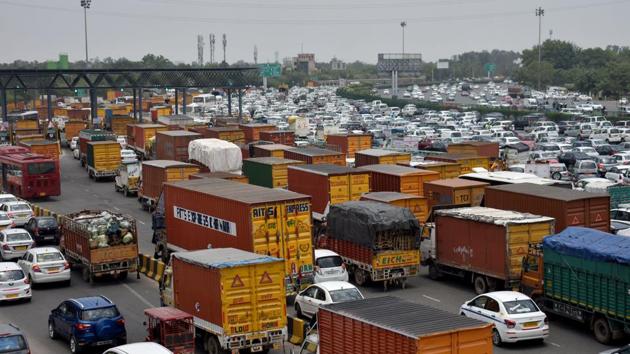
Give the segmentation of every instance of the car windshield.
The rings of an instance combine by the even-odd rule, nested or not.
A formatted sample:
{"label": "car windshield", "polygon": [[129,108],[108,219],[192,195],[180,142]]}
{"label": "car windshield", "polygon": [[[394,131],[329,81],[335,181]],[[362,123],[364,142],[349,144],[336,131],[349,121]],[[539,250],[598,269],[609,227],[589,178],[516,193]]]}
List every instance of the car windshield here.
{"label": "car windshield", "polygon": [[340,267],[343,263],[341,257],[337,256],[329,256],[325,257],[322,257],[317,259],[315,264],[321,268],[323,268]]}
{"label": "car windshield", "polygon": [[22,233],[11,233],[6,235],[6,238],[7,242],[27,241],[28,241],[32,240],[29,234],[25,232],[20,232]]}
{"label": "car windshield", "polygon": [[9,197],[0,197],[0,204],[6,203],[9,202],[16,201],[18,200],[14,197],[7,196]]}
{"label": "car windshield", "polygon": [[22,335],[12,335],[10,336],[0,337],[0,353],[8,353],[20,351],[27,349],[26,345],[26,341],[24,339]]}
{"label": "car windshield", "polygon": [[59,261],[63,260],[63,257],[61,253],[57,252],[52,252],[48,253],[42,253],[37,255],[37,262],[48,262]]}
{"label": "car windshield", "polygon": [[351,301],[363,299],[363,297],[359,290],[355,288],[351,288],[347,289],[342,289],[338,290],[330,291],[330,295],[333,302],[335,303]]}
{"label": "car windshield", "polygon": [[503,304],[508,314],[519,314],[537,312],[540,311],[532,300],[526,299],[528,300],[518,300],[503,302]]}
{"label": "car windshield", "polygon": [[57,223],[55,219],[53,218],[42,218],[44,219],[39,219],[38,218],[37,223],[39,227],[56,227],[57,225]]}
{"label": "car windshield", "polygon": [[597,168],[596,164],[594,162],[588,161],[586,161],[582,163],[580,167],[584,169],[593,169]]}
{"label": "car windshield", "polygon": [[0,271],[0,282],[3,282],[16,281],[24,278],[24,274],[21,270],[17,269],[19,270],[12,270]]}
{"label": "car windshield", "polygon": [[116,307],[105,307],[107,308],[102,308],[82,311],[81,319],[87,321],[96,320],[104,318],[113,318],[119,316],[119,313]]}
{"label": "car windshield", "polygon": [[15,204],[10,206],[11,211],[30,211],[30,209],[28,205],[26,204]]}

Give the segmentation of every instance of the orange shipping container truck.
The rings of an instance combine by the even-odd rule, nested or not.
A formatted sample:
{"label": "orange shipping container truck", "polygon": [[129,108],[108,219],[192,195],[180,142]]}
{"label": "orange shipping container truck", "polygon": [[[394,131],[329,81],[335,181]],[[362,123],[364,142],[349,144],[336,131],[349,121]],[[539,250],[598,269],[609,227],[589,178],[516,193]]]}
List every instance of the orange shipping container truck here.
{"label": "orange shipping container truck", "polygon": [[171,160],[155,160],[153,161],[146,161],[142,163],[142,169],[141,186],[138,194],[138,198],[143,207],[150,208],[154,206],[163,189],[163,184],[167,182],[188,180],[190,175],[200,172],[198,165]]}
{"label": "orange shipping container truck", "polygon": [[29,148],[30,152],[33,153],[43,155],[52,159],[59,160],[61,153],[59,143],[58,141],[44,140],[28,140],[24,141],[20,141],[18,145],[23,146]]}
{"label": "orange shipping container truck", "polygon": [[357,151],[361,151],[371,149],[372,145],[372,134],[332,134],[326,136],[326,143],[329,145],[339,146],[340,151],[346,154],[348,158],[354,158]]}
{"label": "orange shipping container truck", "polygon": [[396,192],[372,192],[370,193],[366,193],[361,196],[360,200],[367,201],[372,201],[384,203],[408,209],[414,214],[420,223],[426,222],[429,212],[428,202],[426,198],[415,195],[407,194]]}
{"label": "orange shipping container truck", "polygon": [[201,128],[195,128],[203,131],[204,132],[198,131],[203,134],[205,138],[212,138],[219,139],[235,143],[246,143],[245,138],[246,139],[244,131],[237,127],[231,126],[233,127],[223,127]]}
{"label": "orange shipping container truck", "polygon": [[346,166],[346,158],[344,153],[342,153],[330,150],[312,147],[306,148],[294,148],[286,150],[285,149],[284,158],[303,161],[307,164],[333,164],[342,166]]}
{"label": "orange shipping container truck", "polygon": [[172,160],[184,162],[189,162],[188,147],[190,141],[201,138],[201,134],[182,130],[172,130],[170,131],[161,131],[157,132],[156,137],[155,149],[156,153],[156,159],[161,160]]}
{"label": "orange shipping container truck", "polygon": [[259,134],[260,140],[272,142],[278,144],[290,145],[294,145],[295,138],[294,135],[294,131],[273,130],[275,131],[261,131]]}
{"label": "orange shipping container truck", "polygon": [[248,124],[239,124],[239,128],[244,131],[245,138],[245,142],[247,143],[255,141],[261,140],[260,136],[260,132],[265,131],[272,131],[277,130],[276,126],[271,124],[253,123]]}
{"label": "orange shipping container truck", "polygon": [[436,180],[439,178],[439,173],[435,172],[396,165],[386,164],[372,165],[363,166],[360,168],[371,172],[371,190],[376,192],[379,191],[390,191],[411,194],[419,196],[424,196],[424,182]]}
{"label": "orange shipping container truck", "polygon": [[483,199],[485,188],[490,185],[487,183],[456,178],[450,179],[441,179],[424,183],[424,191],[429,203],[430,207],[441,205],[461,205],[480,206]]}
{"label": "orange shipping container truck", "polygon": [[271,157],[284,158],[284,154],[285,150],[291,149],[293,147],[287,145],[279,144],[262,144],[258,145],[253,146],[254,157]]}
{"label": "orange shipping container truck", "polygon": [[87,129],[87,122],[80,120],[70,120],[65,123],[65,129],[64,127],[65,135],[65,140],[69,147],[70,141],[71,141],[73,137],[79,137],[79,134],[81,130]]}
{"label": "orange shipping container truck", "polygon": [[222,172],[207,172],[205,173],[196,173],[189,176],[189,179],[193,180],[196,179],[212,178],[230,180],[247,184],[249,183],[248,177],[244,175],[234,174],[236,173]]}
{"label": "orange shipping container truck", "polygon": [[490,168],[490,157],[483,156],[479,156],[467,154],[454,154],[446,153],[448,154],[432,155],[426,156],[424,160],[446,162],[455,163],[459,164],[461,168],[461,174],[471,173],[473,168],[477,167],[481,167],[487,170],[491,169]]}
{"label": "orange shipping container truck", "polygon": [[382,354],[386,353],[405,354],[489,354],[493,353],[492,334],[493,324],[483,322],[391,296],[386,296],[329,305],[320,308],[318,313],[319,353],[324,354]]}
{"label": "orange shipping container truck", "polygon": [[135,124],[132,129],[134,136],[131,147],[132,147],[139,152],[145,154],[150,150],[151,146],[151,139],[155,137],[158,131],[166,131],[167,127],[163,125],[157,124]]}
{"label": "orange shipping container truck", "polygon": [[400,164],[402,165],[410,167],[438,172],[441,180],[442,179],[458,178],[461,174],[461,168],[460,164],[449,162],[429,161],[425,161],[413,162],[409,165],[405,164]]}

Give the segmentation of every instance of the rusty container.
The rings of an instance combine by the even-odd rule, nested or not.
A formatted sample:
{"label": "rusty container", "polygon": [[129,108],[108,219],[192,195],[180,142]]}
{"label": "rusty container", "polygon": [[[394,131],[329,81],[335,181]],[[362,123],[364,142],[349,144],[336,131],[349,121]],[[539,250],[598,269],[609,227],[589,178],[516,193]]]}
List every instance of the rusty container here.
{"label": "rusty container", "polygon": [[284,154],[285,150],[291,149],[293,147],[287,145],[281,144],[262,144],[258,145],[253,146],[254,157],[271,157],[284,158]]}
{"label": "rusty container", "polygon": [[193,180],[196,179],[212,178],[229,180],[243,183],[248,184],[249,180],[247,176],[234,173],[220,171],[216,172],[195,173],[189,176],[189,179]]}
{"label": "rusty container", "polygon": [[440,177],[437,172],[389,164],[380,164],[378,165],[370,165],[362,166],[361,169],[371,172],[371,190],[376,192],[383,191],[389,191],[424,196],[424,182],[436,180]]}
{"label": "rusty container", "polygon": [[610,197],[606,194],[594,193],[571,190],[563,188],[539,185],[527,183],[486,187],[484,200],[487,207],[525,212],[552,217],[556,219],[556,232],[560,232],[570,226],[581,226],[600,230],[606,232],[610,232]]}
{"label": "rusty container", "polygon": [[420,223],[426,222],[429,212],[428,202],[427,198],[415,195],[396,192],[373,192],[369,193],[364,193],[359,200],[380,202],[408,209],[414,214]]}
{"label": "rusty container", "polygon": [[288,167],[288,186],[289,190],[312,196],[312,205],[314,216],[318,217],[325,214],[328,206],[345,202],[359,200],[362,194],[370,191],[370,173],[365,170],[330,164],[318,164],[314,165],[296,165]]}
{"label": "rusty container", "polygon": [[68,109],[66,113],[69,119],[73,119],[86,121],[89,120],[90,114],[91,114],[91,110],[89,108],[85,109],[86,108],[81,108],[79,109]]}
{"label": "rusty container", "polygon": [[167,182],[186,180],[188,180],[190,175],[194,174],[199,172],[199,167],[193,164],[169,160],[155,160],[151,161],[144,161],[142,164],[142,174],[141,187],[139,193],[138,193],[140,197],[156,201],[162,191],[163,184]]}
{"label": "rusty container", "polygon": [[312,147],[308,147],[306,148],[292,148],[284,151],[284,158],[303,161],[307,164],[333,164],[341,166],[346,166],[346,159],[345,154],[335,151]]}
{"label": "rusty container", "polygon": [[456,178],[450,179],[441,179],[424,183],[424,192],[430,207],[441,205],[464,205],[477,206],[481,205],[483,199],[485,188],[490,185],[487,183]]}
{"label": "rusty container", "polygon": [[359,167],[367,165],[384,164],[403,164],[408,165],[411,160],[411,153],[402,152],[379,149],[368,149],[355,152],[355,166]]}
{"label": "rusty container", "polygon": [[224,140],[235,143],[246,143],[245,135],[244,131],[237,127],[233,126],[227,127],[220,127],[206,128],[202,129],[205,130],[204,137]]}
{"label": "rusty container", "polygon": [[159,160],[172,160],[184,162],[188,162],[188,145],[190,141],[201,138],[201,134],[182,130],[173,130],[171,131],[158,131],[156,137],[156,158]]}
{"label": "rusty container", "polygon": [[450,154],[466,154],[476,156],[485,156],[494,159],[498,158],[499,154],[499,142],[489,142],[468,141],[460,143],[449,144],[446,151]]}
{"label": "rusty container", "polygon": [[265,131],[272,131],[277,130],[276,126],[271,124],[253,123],[247,124],[239,124],[239,128],[244,131],[245,138],[245,142],[247,143],[255,141],[261,140],[260,136],[260,132]]}
{"label": "rusty container", "polygon": [[385,353],[406,354],[434,354],[438,353],[481,354],[489,354],[493,352],[492,334],[493,324],[483,322],[392,296],[384,296],[355,301],[338,303],[321,307],[318,314],[319,354],[381,354]]}
{"label": "rusty container", "polygon": [[490,162],[491,158],[486,156],[479,156],[467,154],[454,154],[446,153],[448,154],[430,155],[425,157],[425,160],[447,162],[460,164],[461,169],[460,170],[461,174],[471,173],[473,168],[478,167],[482,167],[489,171],[491,163]]}
{"label": "rusty container", "polygon": [[295,141],[295,136],[293,131],[273,130],[275,131],[261,131],[259,135],[260,140],[272,142],[276,144],[281,144],[293,146]]}
{"label": "rusty container", "polygon": [[257,157],[243,160],[243,166],[242,168],[243,174],[247,176],[250,184],[256,185],[269,188],[286,188],[288,185],[288,167],[293,165],[304,164],[304,162],[302,161],[273,157]]}
{"label": "rusty container", "polygon": [[348,158],[354,158],[357,151],[363,151],[372,148],[372,138],[373,138],[371,134],[332,134],[326,136],[326,144],[339,147],[340,151],[346,154]]}

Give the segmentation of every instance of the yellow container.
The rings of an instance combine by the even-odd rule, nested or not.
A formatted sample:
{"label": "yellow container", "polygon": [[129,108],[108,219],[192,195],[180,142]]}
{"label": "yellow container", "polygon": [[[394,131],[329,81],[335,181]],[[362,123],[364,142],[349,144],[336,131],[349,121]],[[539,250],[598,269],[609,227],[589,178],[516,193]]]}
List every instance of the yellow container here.
{"label": "yellow container", "polygon": [[429,203],[427,198],[414,195],[395,192],[373,192],[369,193],[366,193],[361,196],[361,200],[372,201],[390,204],[396,206],[409,209],[416,217],[420,223],[426,222],[429,212]]}
{"label": "yellow container", "polygon": [[199,168],[195,166],[196,167],[172,167],[166,169],[166,182],[172,182],[184,180],[188,180],[190,175],[194,174],[199,172]]}
{"label": "yellow container", "polygon": [[94,141],[92,142],[88,142],[87,155],[87,160],[88,166],[92,167],[98,172],[115,171],[119,166],[121,162],[120,148],[120,144],[114,141]]}
{"label": "yellow container", "polygon": [[555,222],[552,219],[551,221],[532,223],[525,223],[521,224],[517,223],[507,225],[508,237],[507,236],[509,250],[508,254],[510,258],[509,263],[509,272],[511,277],[518,277],[522,272],[522,264],[523,258],[527,256],[530,243],[531,244],[538,244],[542,242],[543,238],[554,233],[554,226]]}
{"label": "yellow container", "polygon": [[460,154],[441,154],[439,155],[430,155],[425,157],[425,160],[447,162],[456,163],[460,164],[461,170],[461,174],[471,173],[473,168],[477,167],[481,167],[489,170],[491,165],[489,157],[485,157],[472,155]]}
{"label": "yellow container", "polygon": [[411,153],[401,152],[379,149],[368,149],[364,150],[358,151],[355,154],[355,166],[359,167],[367,165],[380,164],[397,164],[401,165],[408,166],[411,160]]}
{"label": "yellow container", "polygon": [[460,164],[456,163],[449,162],[427,161],[423,161],[419,162],[413,162],[412,167],[420,169],[428,170],[438,172],[440,179],[445,179],[456,178],[461,175],[461,168]]}

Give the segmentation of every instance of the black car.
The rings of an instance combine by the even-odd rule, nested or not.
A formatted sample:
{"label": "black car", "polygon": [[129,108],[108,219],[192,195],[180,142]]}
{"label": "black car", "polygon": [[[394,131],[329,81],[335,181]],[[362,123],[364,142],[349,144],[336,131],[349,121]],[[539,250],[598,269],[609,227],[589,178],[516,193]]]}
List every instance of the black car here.
{"label": "black car", "polygon": [[595,149],[599,155],[605,156],[609,156],[614,154],[618,152],[613,146],[607,144],[605,145],[600,145],[596,147],[595,148]]}
{"label": "black car", "polygon": [[566,152],[559,155],[558,160],[561,163],[563,163],[568,167],[575,165],[576,162],[582,160],[593,160],[595,159],[591,156],[581,152],[577,152],[569,151],[571,152]]}
{"label": "black car", "polygon": [[25,337],[19,328],[12,324],[0,324],[0,353],[7,354],[25,354],[30,353],[29,346],[27,341]]}
{"label": "black car", "polygon": [[31,235],[34,241],[38,244],[45,242],[55,243],[58,244],[60,239],[60,233],[59,226],[57,222],[56,218],[49,216],[41,216],[37,217],[33,217],[26,223],[24,227]]}

